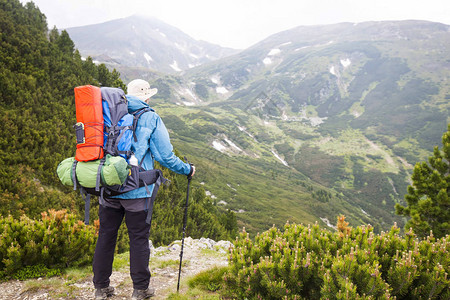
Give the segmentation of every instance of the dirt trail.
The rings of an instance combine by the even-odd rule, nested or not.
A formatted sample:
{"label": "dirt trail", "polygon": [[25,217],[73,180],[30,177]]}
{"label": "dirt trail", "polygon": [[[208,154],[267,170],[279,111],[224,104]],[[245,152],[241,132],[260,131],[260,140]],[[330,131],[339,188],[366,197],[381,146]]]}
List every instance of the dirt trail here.
{"label": "dirt trail", "polygon": [[[0,284],[0,299],[34,300],[53,299],[93,299],[94,291],[94,287],[92,283],[92,275],[82,280],[71,282],[63,277],[55,277],[47,279],[40,278],[23,281],[9,281]],[[209,239],[204,239],[194,240],[188,237],[185,240],[181,278],[180,293],[187,288],[186,280],[202,271],[209,269],[215,266],[224,266],[228,265],[228,250],[231,243],[224,241],[216,242]],[[181,241],[177,241],[166,247],[152,248],[150,267],[152,275],[151,284],[156,290],[156,296],[151,299],[165,299],[172,293],[176,293],[178,276],[178,264],[181,245]],[[118,271],[114,271],[111,277],[111,286],[115,287],[115,295],[109,298],[111,300],[126,299],[130,299],[133,289],[128,266]]]}

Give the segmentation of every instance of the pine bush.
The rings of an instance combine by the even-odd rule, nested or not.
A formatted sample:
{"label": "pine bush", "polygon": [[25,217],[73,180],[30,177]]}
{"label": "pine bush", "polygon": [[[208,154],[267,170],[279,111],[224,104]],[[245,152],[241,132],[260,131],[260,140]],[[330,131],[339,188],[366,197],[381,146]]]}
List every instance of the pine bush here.
{"label": "pine bush", "polygon": [[12,278],[15,274],[20,272],[30,266],[37,265],[42,265],[49,268],[53,268],[66,267],[87,264],[92,260],[97,237],[95,226],[86,226],[83,222],[78,220],[76,216],[69,214],[64,210],[58,211],[50,210],[42,214],[41,220],[34,220],[24,215],[17,219],[15,219],[11,216],[0,218],[0,278]]}
{"label": "pine bush", "polygon": [[[374,234],[372,226],[361,226],[353,229],[343,226],[336,233],[320,228],[317,224],[307,226],[287,223],[283,231],[274,227],[263,233],[257,235],[253,242],[244,230],[236,240],[230,255],[230,270],[224,275],[225,289],[225,296],[240,299],[412,299],[450,299],[450,281],[448,277],[450,266],[450,235],[437,239],[431,234],[423,239],[418,239],[411,230],[401,237],[399,229],[395,224],[389,232],[383,232],[378,235]],[[341,225],[346,225],[343,219],[339,219]]]}

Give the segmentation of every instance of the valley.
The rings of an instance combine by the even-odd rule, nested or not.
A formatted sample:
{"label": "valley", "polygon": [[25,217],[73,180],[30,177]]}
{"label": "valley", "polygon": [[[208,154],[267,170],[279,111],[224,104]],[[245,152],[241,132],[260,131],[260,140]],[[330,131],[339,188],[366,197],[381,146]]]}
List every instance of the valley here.
{"label": "valley", "polygon": [[[215,205],[236,212],[240,227],[245,226],[253,235],[274,225],[281,226],[288,220],[298,223],[318,222],[323,226],[333,226],[338,215],[344,214],[352,226],[371,223],[377,231],[386,230],[395,222],[401,225],[406,221],[394,214],[394,204],[403,202],[414,164],[428,158],[434,146],[440,145],[440,139],[450,120],[450,89],[449,84],[450,54],[446,50],[450,44],[450,29],[448,25],[423,21],[388,21],[297,27],[271,36],[247,49],[192,67],[174,69],[171,61],[166,62],[172,69],[171,74],[163,73],[154,74],[149,78],[152,85],[160,90],[151,104],[163,118],[176,148],[198,165],[198,180],[210,194]],[[147,70],[133,75],[145,77]]]}

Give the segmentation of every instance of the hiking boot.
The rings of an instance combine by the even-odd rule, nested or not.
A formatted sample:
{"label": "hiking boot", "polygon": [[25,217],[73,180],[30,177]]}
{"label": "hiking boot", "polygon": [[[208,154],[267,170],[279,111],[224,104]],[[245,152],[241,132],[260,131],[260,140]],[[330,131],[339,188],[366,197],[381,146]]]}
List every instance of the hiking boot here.
{"label": "hiking boot", "polygon": [[109,286],[105,288],[97,289],[95,291],[95,300],[105,300],[109,297],[113,295],[114,295],[114,288],[110,286]]}
{"label": "hiking boot", "polygon": [[155,289],[151,287],[150,287],[145,290],[142,290],[134,289],[132,296],[132,300],[140,300],[147,299],[154,296],[155,294]]}

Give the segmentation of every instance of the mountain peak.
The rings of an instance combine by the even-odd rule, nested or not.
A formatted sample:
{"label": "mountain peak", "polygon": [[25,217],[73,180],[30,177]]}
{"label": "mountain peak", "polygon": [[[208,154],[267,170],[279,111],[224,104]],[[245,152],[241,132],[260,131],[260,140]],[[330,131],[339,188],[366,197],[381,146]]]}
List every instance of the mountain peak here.
{"label": "mountain peak", "polygon": [[[118,69],[125,70],[129,67],[168,73],[178,73],[193,67],[236,53],[237,50],[222,47],[202,41],[198,41],[176,28],[154,17],[137,14],[128,17],[97,24],[67,29],[68,33],[83,56],[90,56],[95,59]],[[98,59],[106,55],[114,64]]]}

